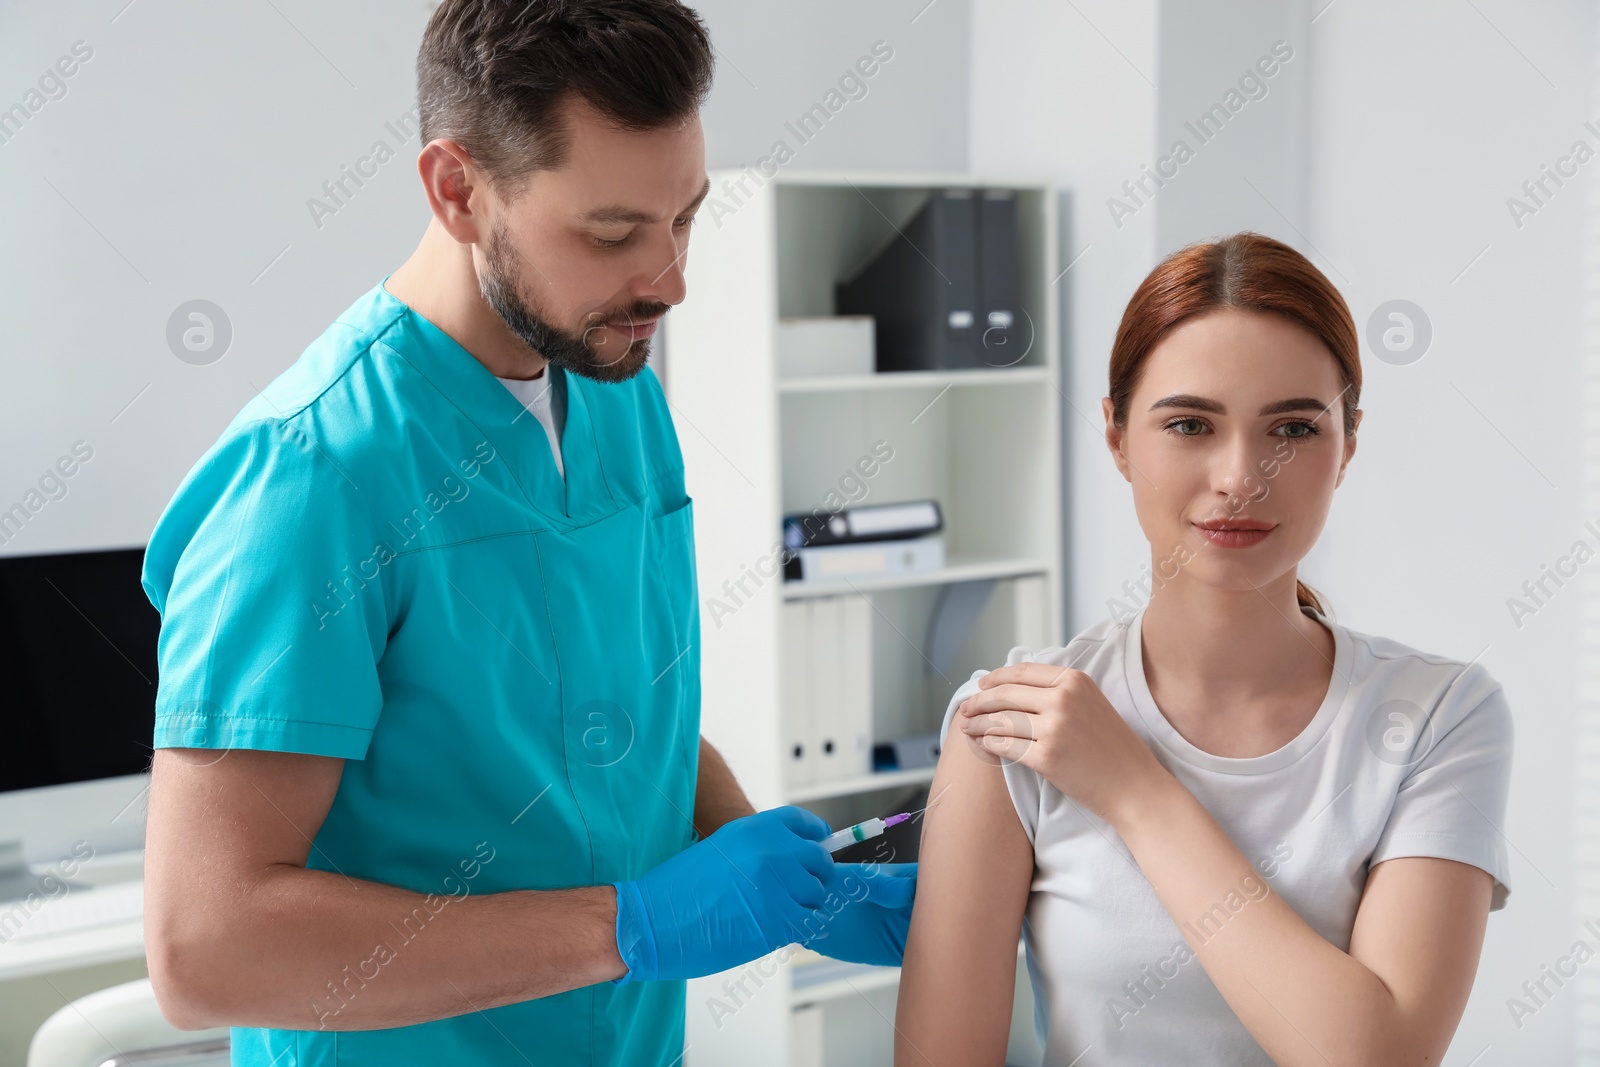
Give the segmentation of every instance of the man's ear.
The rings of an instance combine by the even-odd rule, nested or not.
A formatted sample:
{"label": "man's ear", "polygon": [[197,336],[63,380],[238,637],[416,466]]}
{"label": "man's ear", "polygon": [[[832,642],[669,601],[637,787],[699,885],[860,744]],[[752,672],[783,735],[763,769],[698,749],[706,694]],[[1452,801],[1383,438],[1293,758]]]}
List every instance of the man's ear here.
{"label": "man's ear", "polygon": [[1129,464],[1122,450],[1124,430],[1116,427],[1113,420],[1114,406],[1111,397],[1103,397],[1102,402],[1102,410],[1105,421],[1105,442],[1117,467],[1127,481],[1132,481],[1129,471]]}
{"label": "man's ear", "polygon": [[487,239],[488,229],[484,216],[482,195],[475,204],[473,193],[488,188],[471,156],[455,142],[447,139],[436,139],[424,147],[418,157],[417,168],[432,212],[443,228],[460,244],[476,244]]}
{"label": "man's ear", "polygon": [[1357,449],[1357,432],[1364,413],[1362,409],[1356,408],[1353,413],[1354,417],[1351,431],[1346,436],[1343,458],[1335,484],[1335,488],[1342,484],[1349,462]]}

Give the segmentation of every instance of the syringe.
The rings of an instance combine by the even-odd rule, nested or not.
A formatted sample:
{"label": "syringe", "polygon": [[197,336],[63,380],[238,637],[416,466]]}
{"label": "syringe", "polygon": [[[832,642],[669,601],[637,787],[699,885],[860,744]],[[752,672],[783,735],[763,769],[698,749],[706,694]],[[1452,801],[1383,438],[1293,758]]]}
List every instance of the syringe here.
{"label": "syringe", "polygon": [[881,835],[889,828],[910,819],[915,813],[900,813],[883,819],[872,818],[840,830],[823,839],[822,844],[831,854],[852,844],[874,838]]}

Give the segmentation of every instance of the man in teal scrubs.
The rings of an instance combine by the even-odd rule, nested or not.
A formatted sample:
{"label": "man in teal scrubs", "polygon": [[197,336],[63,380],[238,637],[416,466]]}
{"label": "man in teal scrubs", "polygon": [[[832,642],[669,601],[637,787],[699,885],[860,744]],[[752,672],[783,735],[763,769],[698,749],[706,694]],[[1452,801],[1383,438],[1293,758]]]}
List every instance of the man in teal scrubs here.
{"label": "man in teal scrubs", "polygon": [[232,1026],[235,1065],[675,1065],[684,1053],[685,978],[738,966],[797,940],[844,960],[900,962],[915,870],[835,863],[819,843],[829,825],[796,807],[755,813],[718,754],[699,736],[699,631],[690,500],[667,402],[646,360],[658,319],[683,297],[690,222],[708,188],[698,113],[714,64],[703,26],[678,0],[445,0],[431,20],[419,55],[420,177],[434,217],[413,256],[362,296],[233,422],[184,480],[150,540],[144,584],[163,618],[146,874],[149,973],[164,1013],[180,1027]]}

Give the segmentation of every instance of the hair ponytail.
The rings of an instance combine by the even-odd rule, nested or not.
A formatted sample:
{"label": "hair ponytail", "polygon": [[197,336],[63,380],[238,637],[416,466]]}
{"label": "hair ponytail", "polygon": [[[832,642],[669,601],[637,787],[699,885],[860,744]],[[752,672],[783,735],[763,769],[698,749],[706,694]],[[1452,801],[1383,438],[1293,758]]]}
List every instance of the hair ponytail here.
{"label": "hair ponytail", "polygon": [[1319,615],[1325,616],[1326,612],[1320,600],[1314,591],[1302,581],[1296,580],[1296,594],[1298,605],[1302,608],[1309,607]]}

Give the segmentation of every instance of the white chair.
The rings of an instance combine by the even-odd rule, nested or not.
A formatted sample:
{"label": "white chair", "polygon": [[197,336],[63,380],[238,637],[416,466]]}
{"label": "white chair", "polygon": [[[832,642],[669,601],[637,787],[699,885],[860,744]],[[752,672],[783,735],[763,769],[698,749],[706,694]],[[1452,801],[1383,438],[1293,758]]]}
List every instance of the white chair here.
{"label": "white chair", "polygon": [[30,1043],[27,1067],[227,1067],[229,1060],[229,1032],[226,1027],[190,1032],[175,1028],[161,1015],[149,979],[141,979],[88,994],[59,1009],[41,1025]]}

